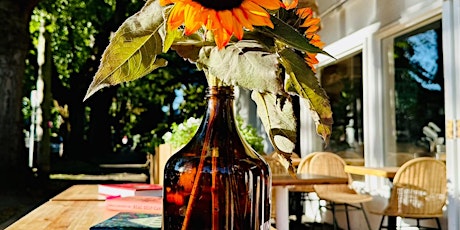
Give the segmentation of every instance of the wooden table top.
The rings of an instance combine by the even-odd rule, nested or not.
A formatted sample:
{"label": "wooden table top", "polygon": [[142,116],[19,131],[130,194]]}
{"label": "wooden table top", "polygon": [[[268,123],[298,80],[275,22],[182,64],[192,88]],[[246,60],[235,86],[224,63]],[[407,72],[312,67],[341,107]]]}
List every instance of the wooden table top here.
{"label": "wooden table top", "polygon": [[303,185],[326,184],[344,184],[348,183],[348,178],[342,178],[329,176],[310,174],[297,174],[297,178],[295,178],[289,175],[273,175],[272,178],[272,186],[280,186],[299,185]]}
{"label": "wooden table top", "polygon": [[65,190],[51,199],[51,201],[104,201],[106,198],[106,196],[98,194],[98,186],[93,184],[85,184],[83,185],[75,185]]}
{"label": "wooden table top", "polygon": [[364,158],[343,158],[343,159],[346,163],[347,165],[360,166],[364,166]]}
{"label": "wooden table top", "polygon": [[374,167],[358,166],[346,165],[344,169],[346,173],[361,175],[370,175],[384,177],[391,179],[395,177],[396,172],[398,171],[399,167]]}
{"label": "wooden table top", "polygon": [[[5,229],[10,230],[28,230],[32,229],[36,230],[61,229],[73,229],[77,230],[86,229],[111,217],[118,213],[117,211],[106,210],[104,202],[105,197],[98,194],[96,183],[89,185],[75,185],[65,190],[37,208],[27,214]],[[348,182],[346,178],[341,178],[308,174],[299,174],[297,178],[292,177],[288,175],[284,176],[272,176],[272,186],[306,185],[317,184],[344,184]]]}
{"label": "wooden table top", "polygon": [[70,230],[72,229],[77,230],[88,229],[92,226],[109,218],[119,212],[115,211],[111,211],[106,209],[103,201],[54,201],[50,200],[32,211],[5,229],[10,230],[39,230],[62,229]]}

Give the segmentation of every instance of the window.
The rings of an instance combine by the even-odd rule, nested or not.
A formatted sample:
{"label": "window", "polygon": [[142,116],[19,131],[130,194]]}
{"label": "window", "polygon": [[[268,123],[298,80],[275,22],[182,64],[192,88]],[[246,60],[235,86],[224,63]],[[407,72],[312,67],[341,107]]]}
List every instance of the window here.
{"label": "window", "polygon": [[321,68],[320,72],[321,80],[321,84],[329,97],[333,114],[333,118],[334,122],[332,128],[332,132],[329,144],[325,150],[337,153],[345,158],[361,158],[364,156],[363,151],[363,126],[362,97],[363,93],[362,80],[362,54],[360,53],[347,58],[342,59],[334,64]]}
{"label": "window", "polygon": [[[437,21],[393,38],[393,56],[390,62],[394,63],[391,67],[394,74],[394,99],[391,103],[394,109],[394,125],[388,126],[391,130],[389,151],[386,160],[386,165],[400,165],[409,159],[422,153],[427,153],[434,152],[437,144],[443,144],[444,122],[444,84],[442,54],[442,40],[441,21]],[[391,141],[395,144],[392,147]]]}

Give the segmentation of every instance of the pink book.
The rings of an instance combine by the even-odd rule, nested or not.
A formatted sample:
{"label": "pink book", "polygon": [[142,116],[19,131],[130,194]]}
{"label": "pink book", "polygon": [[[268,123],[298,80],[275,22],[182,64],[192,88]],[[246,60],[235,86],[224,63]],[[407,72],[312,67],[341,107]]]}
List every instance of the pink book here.
{"label": "pink book", "polygon": [[113,197],[122,196],[120,197],[135,196],[153,196],[162,197],[162,186],[157,184],[137,183],[124,183],[120,184],[98,184],[98,193],[108,196]]}
{"label": "pink book", "polygon": [[120,197],[108,199],[105,202],[105,207],[110,210],[125,212],[147,213],[152,214],[162,214],[163,201],[162,197],[142,196],[130,196],[128,197]]}

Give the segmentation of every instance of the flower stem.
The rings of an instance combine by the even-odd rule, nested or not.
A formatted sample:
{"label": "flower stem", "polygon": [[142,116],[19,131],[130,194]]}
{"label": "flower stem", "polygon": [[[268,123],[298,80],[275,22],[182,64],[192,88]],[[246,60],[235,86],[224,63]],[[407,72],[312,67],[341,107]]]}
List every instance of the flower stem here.
{"label": "flower stem", "polygon": [[[198,198],[197,195],[201,178],[202,176],[202,172],[204,167],[206,156],[207,153],[210,148],[210,146],[209,146],[211,142],[209,139],[211,138],[211,133],[212,129],[206,129],[205,138],[204,143],[202,147],[200,160],[196,173],[188,204],[187,207],[185,216],[183,224],[181,229],[186,230],[188,227],[191,217],[194,204]],[[215,118],[216,117],[212,114],[217,110],[213,109],[210,109],[210,113],[208,125],[207,123],[206,126],[211,127],[214,122]],[[209,106],[215,107],[215,105],[213,104]]]}
{"label": "flower stem", "polygon": [[[203,147],[199,163],[191,192],[191,193],[187,207],[185,216],[183,224],[181,230],[186,230],[188,227],[192,212],[193,206],[197,198],[198,188],[199,190],[198,185],[199,186],[202,173],[206,156],[206,151],[208,146],[203,146]],[[203,143],[207,143],[206,141]]]}
{"label": "flower stem", "polygon": [[217,229],[219,225],[219,218],[218,214],[220,210],[219,209],[219,190],[217,182],[218,179],[217,176],[218,171],[217,166],[217,161],[219,154],[219,149],[217,148],[213,148],[212,153],[212,185],[211,189],[212,195],[212,225],[213,229]]}

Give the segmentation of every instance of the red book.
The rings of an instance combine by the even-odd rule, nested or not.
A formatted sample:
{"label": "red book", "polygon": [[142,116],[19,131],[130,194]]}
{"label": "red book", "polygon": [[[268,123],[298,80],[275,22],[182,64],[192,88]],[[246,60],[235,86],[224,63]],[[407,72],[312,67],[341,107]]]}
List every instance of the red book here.
{"label": "red book", "polygon": [[154,214],[161,214],[163,206],[163,201],[162,197],[142,196],[132,196],[128,197],[120,197],[108,199],[105,202],[105,207],[110,210],[125,212],[145,213]]}
{"label": "red book", "polygon": [[132,196],[162,196],[162,186],[157,184],[137,183],[126,183],[122,184],[98,184],[98,193],[108,196],[119,196],[123,197]]}

